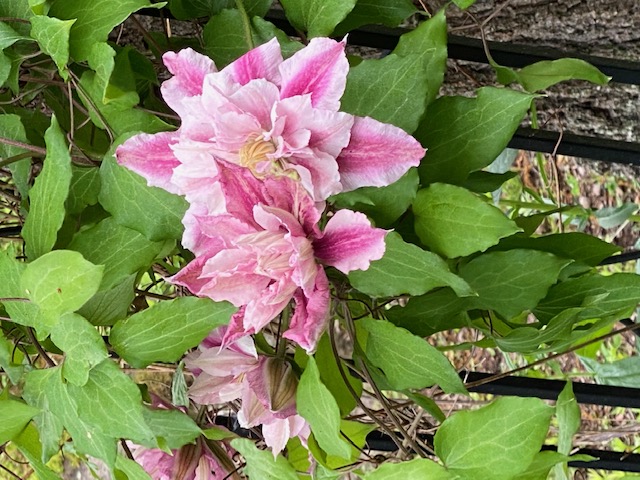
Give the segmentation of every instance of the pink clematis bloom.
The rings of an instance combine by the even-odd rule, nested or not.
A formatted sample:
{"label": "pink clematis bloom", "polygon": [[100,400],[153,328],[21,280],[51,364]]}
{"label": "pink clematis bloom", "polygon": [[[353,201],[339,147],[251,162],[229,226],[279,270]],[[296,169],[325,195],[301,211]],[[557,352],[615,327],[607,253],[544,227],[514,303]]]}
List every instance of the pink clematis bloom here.
{"label": "pink clematis bloom", "polygon": [[373,228],[365,215],[347,210],[339,210],[329,220],[323,232],[316,226],[321,216],[314,203],[297,181],[287,177],[268,177],[260,181],[244,168],[220,162],[218,180],[228,213],[210,216],[189,215],[182,243],[195,252],[196,258],[169,281],[186,287],[195,295],[208,297],[216,301],[227,301],[240,308],[232,318],[226,333],[227,342],[259,331],[279,314],[294,299],[295,308],[284,337],[296,342],[308,352],[312,352],[328,321],[330,298],[328,281],[323,265],[332,266],[345,273],[358,269],[367,269],[371,261],[380,259],[384,255],[386,230]]}
{"label": "pink clematis bloom", "polygon": [[198,404],[217,404],[239,399],[243,400],[238,416],[238,421],[243,428],[249,428],[261,425],[265,443],[272,449],[274,456],[283,450],[290,438],[297,436],[306,441],[310,432],[307,422],[296,413],[295,398],[298,381],[289,363],[277,358],[267,357],[258,357],[251,337],[244,337],[223,347],[222,343],[226,327],[221,327],[215,331],[193,352],[185,358],[185,366],[197,376],[189,391],[190,397]]}
{"label": "pink clematis bloom", "polygon": [[136,135],[117,148],[116,155],[119,162],[147,179],[148,183],[185,196],[190,203],[196,203],[209,214],[220,212],[219,192],[215,184],[219,159],[245,167],[260,179],[269,176],[288,176],[299,181],[316,202],[321,202],[331,195],[364,186],[384,186],[397,181],[411,166],[417,166],[425,151],[415,139],[399,128],[367,117],[358,117],[339,111],[341,98],[345,89],[348,66],[343,43],[326,38],[315,38],[305,47],[286,60],[282,58],[279,42],[275,38],[249,52],[219,72],[211,60],[189,49],[165,54],[164,62],[174,76],[162,85],[162,94],[168,105],[180,116],[182,123],[179,131]]}

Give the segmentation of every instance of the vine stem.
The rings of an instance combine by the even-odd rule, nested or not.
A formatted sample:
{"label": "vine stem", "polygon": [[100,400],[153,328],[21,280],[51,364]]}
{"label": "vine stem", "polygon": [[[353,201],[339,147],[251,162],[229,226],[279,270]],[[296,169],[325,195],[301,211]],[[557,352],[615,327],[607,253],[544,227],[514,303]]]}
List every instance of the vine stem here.
{"label": "vine stem", "polygon": [[46,149],[21,142],[4,137],[0,137],[0,143],[7,145],[21,148],[40,155],[46,155]]}
{"label": "vine stem", "polygon": [[27,330],[28,336],[38,352],[46,362],[49,367],[56,367],[56,364],[49,356],[38,341],[34,333],[33,328],[29,327]]}
{"label": "vine stem", "polygon": [[255,45],[253,39],[251,31],[251,25],[250,20],[243,3],[242,0],[235,0],[236,6],[241,16],[242,20],[245,39],[249,48],[249,49],[253,49]]}
{"label": "vine stem", "polygon": [[34,152],[25,152],[20,154],[5,158],[5,159],[0,160],[0,168],[3,168],[11,164],[26,158],[29,158],[34,156]]}

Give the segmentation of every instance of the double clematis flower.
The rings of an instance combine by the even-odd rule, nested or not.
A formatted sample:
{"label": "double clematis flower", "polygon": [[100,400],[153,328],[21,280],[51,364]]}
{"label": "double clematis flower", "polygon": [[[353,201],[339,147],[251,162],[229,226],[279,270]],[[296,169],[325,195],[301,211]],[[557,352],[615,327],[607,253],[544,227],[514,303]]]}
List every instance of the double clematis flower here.
{"label": "double clematis flower", "polygon": [[197,258],[170,280],[198,295],[230,302],[240,307],[227,332],[226,342],[257,332],[282,312],[292,299],[296,306],[284,336],[312,352],[327,323],[330,302],[329,285],[323,266],[332,266],[345,273],[355,269],[365,269],[384,254],[384,230],[374,229],[363,214],[340,209],[331,217],[322,232],[317,225],[328,196],[366,186],[385,186],[399,179],[410,167],[417,166],[425,151],[418,142],[400,128],[366,117],[358,117],[339,111],[348,71],[344,43],[318,37],[285,61],[276,38],[251,51],[219,72],[211,60],[189,49],[164,55],[164,62],[174,76],[162,85],[163,98],[183,121],[177,131],[132,137],[115,151],[119,163],[147,178],[147,183],[184,196],[191,205],[183,221],[185,228],[183,245],[194,252]]}

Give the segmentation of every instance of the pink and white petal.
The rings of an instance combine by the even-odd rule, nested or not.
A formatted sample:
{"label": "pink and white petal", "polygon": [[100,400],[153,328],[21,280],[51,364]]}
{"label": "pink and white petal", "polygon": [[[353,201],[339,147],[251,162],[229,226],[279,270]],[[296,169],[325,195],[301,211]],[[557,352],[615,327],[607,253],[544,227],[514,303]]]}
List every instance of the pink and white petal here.
{"label": "pink and white petal", "polygon": [[147,134],[143,133],[130,138],[117,148],[115,154],[118,163],[145,178],[149,186],[162,188],[172,193],[182,193],[181,189],[171,181],[174,169],[182,164],[176,157],[171,146],[178,141],[179,136],[178,132],[163,132],[155,134]]}
{"label": "pink and white petal", "polygon": [[207,74],[216,72],[217,70],[213,61],[209,58],[196,52],[190,48],[186,48],[177,53],[173,52],[168,52],[163,55],[163,61],[165,65],[174,77],[164,82],[161,88],[163,98],[171,108],[179,114],[183,113],[182,103],[183,99],[202,94],[204,79]]}
{"label": "pink and white petal", "polygon": [[366,270],[369,266],[371,261],[379,260],[384,254],[386,248],[384,239],[388,231],[373,227],[365,214],[348,210],[338,210],[328,222],[325,228],[323,237],[314,241],[314,250],[316,258],[327,265],[332,266],[345,273],[355,270]]}
{"label": "pink and white petal", "polygon": [[351,139],[348,146],[342,151],[337,160],[339,167],[341,182],[345,192],[361,187],[368,186],[382,187],[395,182],[411,168],[418,166],[425,153],[425,149],[410,135],[403,130],[393,125],[382,123],[369,117],[356,117],[354,125],[351,131]]}
{"label": "pink and white petal", "polygon": [[246,380],[256,396],[263,406],[268,409],[278,418],[285,418],[296,414],[296,394],[298,382],[290,363],[278,358],[276,357],[260,357],[259,366],[246,373]]}
{"label": "pink and white petal", "polygon": [[276,85],[263,79],[257,79],[251,81],[239,89],[229,97],[230,102],[234,104],[241,111],[254,117],[258,121],[259,128],[252,133],[258,133],[261,131],[269,131],[271,127],[271,115],[274,104],[279,100],[279,91]]}
{"label": "pink and white petal", "polygon": [[274,458],[276,458],[280,452],[284,449],[288,441],[291,437],[290,425],[288,419],[282,419],[276,418],[271,422],[262,426],[262,432],[266,446],[271,447]]}
{"label": "pink and white petal", "polygon": [[256,333],[251,331],[247,332],[244,328],[244,319],[246,306],[242,306],[232,315],[223,337],[222,346],[224,348],[251,334]]}
{"label": "pink and white petal", "polygon": [[283,275],[277,282],[273,282],[260,297],[247,303],[243,323],[244,331],[251,334],[258,332],[281,313],[290,301],[297,287],[291,280],[290,276]]}
{"label": "pink and white petal", "polygon": [[299,95],[311,94],[311,102],[314,107],[328,110],[337,111],[340,107],[340,99],[343,95],[346,84],[346,79],[349,68],[347,59],[344,50],[346,42],[337,42],[331,39],[318,37],[311,40],[307,46],[286,60],[280,65],[281,81],[281,99],[287,98]]}
{"label": "pink and white petal", "polygon": [[317,150],[306,149],[306,151],[297,153],[287,160],[287,164],[298,173],[302,184],[316,202],[324,201],[330,196],[341,192],[343,187],[340,181],[340,175],[338,165],[334,157],[324,152]]}
{"label": "pink and white petal", "polygon": [[223,69],[222,73],[230,75],[234,82],[244,85],[255,79],[265,79],[274,84],[280,85],[280,74],[278,68],[283,61],[280,46],[278,41],[275,37],[269,41],[251,50]]}
{"label": "pink and white petal", "polygon": [[[227,214],[207,216],[197,218],[199,226],[204,236],[211,239],[219,239],[224,248],[231,248],[238,243],[239,240],[248,235],[255,234],[255,230],[252,226],[248,225],[237,218]],[[212,252],[211,256],[219,252]]]}
{"label": "pink and white petal", "polygon": [[[197,256],[202,256],[209,258],[216,254],[224,248],[228,248],[230,244],[225,237],[219,235],[220,231],[214,231],[215,225],[209,225],[217,218],[219,222],[225,220],[230,216],[226,215],[221,215],[211,216],[206,205],[194,203],[193,202],[185,213],[182,222],[185,228],[181,242],[184,247],[190,250]],[[232,234],[236,231],[225,224],[225,228],[222,232]],[[219,190],[219,185],[215,184],[211,187]],[[237,221],[234,219],[229,222]]]}
{"label": "pink and white petal", "polygon": [[289,328],[282,336],[297,343],[310,354],[314,352],[318,341],[325,330],[329,319],[330,299],[329,282],[322,266],[318,266],[314,289],[306,294],[300,289],[294,294],[295,306],[294,314],[291,319]]}
{"label": "pink and white petal", "polygon": [[233,376],[225,377],[215,377],[205,374],[199,374],[189,389],[189,396],[198,404],[206,405],[223,403],[234,400],[240,397],[242,393],[242,384],[236,380]]}
{"label": "pink and white petal", "polygon": [[197,368],[209,376],[218,377],[226,377],[230,376],[235,377],[251,370],[257,366],[258,362],[257,358],[243,353],[234,351],[229,348],[213,348],[204,352],[198,357],[188,357],[185,363],[189,369]]}
{"label": "pink and white petal", "polygon": [[258,179],[251,173],[249,169],[231,164],[220,162],[220,172],[217,179],[221,186],[225,200],[226,210],[229,214],[250,225],[255,225],[253,210],[255,205],[261,204],[271,204],[264,182]]}
{"label": "pink and white petal", "polygon": [[234,248],[234,250],[224,250],[208,260],[203,267],[203,276],[208,276],[212,280],[201,289],[200,295],[204,295],[215,301],[227,301],[238,307],[249,303],[267,289],[271,279],[263,275],[254,273],[256,266],[255,259],[246,252]]}
{"label": "pink and white petal", "polygon": [[210,278],[202,277],[202,270],[207,260],[207,257],[197,257],[179,271],[177,274],[166,279],[171,283],[185,287],[192,293],[199,296],[206,285],[211,282]]}
{"label": "pink and white petal", "polygon": [[250,428],[273,420],[273,415],[268,409],[264,407],[255,394],[246,380],[243,384],[241,407],[238,413],[238,421],[243,428]]}

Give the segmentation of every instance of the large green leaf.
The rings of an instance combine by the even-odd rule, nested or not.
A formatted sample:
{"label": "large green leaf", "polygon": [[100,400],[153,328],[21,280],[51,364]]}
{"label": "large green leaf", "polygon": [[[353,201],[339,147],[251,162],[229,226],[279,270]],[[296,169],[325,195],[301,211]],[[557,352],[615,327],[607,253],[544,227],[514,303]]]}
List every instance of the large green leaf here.
{"label": "large green leaf", "polygon": [[[152,480],[152,478],[143,468],[140,464],[132,460],[121,455],[117,455],[116,460],[115,467],[117,472],[123,472],[126,476],[127,480]],[[121,479],[116,472],[115,479]]]}
{"label": "large green leaf", "polygon": [[532,250],[516,249],[503,252],[494,252],[482,254],[460,268],[459,275],[477,292],[478,296],[472,300],[474,306],[481,309],[494,310],[509,319],[525,310],[534,308],[546,294],[548,290],[557,280],[560,272],[570,261],[548,253]]}
{"label": "large green leaf", "polygon": [[148,444],[154,444],[154,435],[146,423],[143,414],[143,408],[141,394],[136,384],[114,363],[110,360],[106,360],[91,370],[87,383],[81,387],[69,384],[68,389],[70,395],[76,400],[78,414],[81,420],[92,426],[99,432],[109,437],[130,439],[137,443]]}
{"label": "large green leaf", "polygon": [[[568,381],[558,397],[556,404],[556,415],[558,423],[558,453],[568,455],[570,454],[573,447],[573,436],[579,431],[581,423],[581,411],[577,401],[574,395],[571,381]],[[570,476],[567,464],[560,464],[555,467],[556,478],[559,480],[563,478],[569,480]]]}
{"label": "large green leaf", "polygon": [[411,0],[358,0],[354,8],[340,24],[336,28],[336,35],[342,35],[363,25],[377,24],[381,24],[392,27],[398,26],[402,21],[417,11],[416,8]]}
{"label": "large green leaf", "polygon": [[553,409],[539,399],[505,397],[497,400],[489,405],[473,411],[468,410],[455,413],[445,420],[438,430],[434,441],[436,453],[450,472],[462,480],[476,480],[484,478],[496,480],[507,480],[524,471],[540,450],[547,433]]}
{"label": "large green leaf", "polygon": [[[3,298],[25,298],[25,293],[20,284],[22,275],[28,264],[16,260],[17,252],[12,248],[0,252],[0,277],[2,280],[0,283],[0,296]],[[4,301],[3,306],[6,311],[13,322],[23,325],[45,330],[40,311],[37,305],[30,302],[20,301]]]}
{"label": "large green leaf", "polygon": [[98,196],[100,189],[100,172],[98,168],[92,167],[79,167],[72,164],[72,177],[69,189],[69,193],[66,203],[66,209],[69,214],[79,214],[86,206],[95,205],[98,201]]}
{"label": "large green leaf", "polygon": [[285,458],[280,455],[276,457],[269,451],[262,450],[258,449],[253,441],[245,438],[238,438],[231,441],[232,447],[242,454],[246,462],[244,469],[244,473],[247,478],[262,480],[298,480],[298,476],[293,467],[289,464]]}
{"label": "large green leaf", "polygon": [[196,423],[186,414],[178,410],[170,410],[150,409],[146,408],[142,410],[144,418],[147,424],[156,436],[165,439],[167,447],[173,450],[178,449],[184,445],[192,442],[203,432]]}
{"label": "large green leaf", "polygon": [[349,278],[352,286],[366,294],[379,297],[409,294],[414,296],[423,294],[437,287],[449,286],[460,296],[474,295],[473,289],[462,279],[451,272],[444,260],[434,253],[426,251],[415,245],[404,242],[398,233],[392,232],[385,237],[386,250],[382,259],[372,262],[367,270],[362,271],[357,270],[350,273]]}
{"label": "large green leaf", "polygon": [[154,306],[117,323],[112,329],[110,339],[111,344],[118,354],[134,367],[144,367],[155,361],[173,362],[177,360],[190,348],[197,346],[211,330],[227,323],[236,308],[225,302],[214,302],[206,298],[183,297],[159,303]]}
{"label": "large green leaf", "polygon": [[580,358],[589,371],[594,372],[596,381],[601,384],[606,385],[634,388],[640,388],[640,357],[633,356],[612,362],[601,363],[595,360],[584,357]]}
{"label": "large green leaf", "polygon": [[88,260],[97,265],[104,265],[103,277],[100,290],[107,290],[119,284],[128,276],[150,266],[153,260],[163,248],[164,242],[152,242],[139,232],[120,225],[112,217],[108,217],[96,225],[75,235],[68,248],[79,252]]}
{"label": "large green leaf", "polygon": [[186,201],[182,198],[159,188],[147,186],[143,178],[131,171],[118,165],[113,155],[107,155],[100,168],[102,186],[99,197],[100,203],[113,217],[121,225],[137,231],[153,241],[181,238],[183,227],[181,222],[187,207]]}
{"label": "large green leaf", "polygon": [[40,410],[25,403],[14,400],[5,399],[0,401],[0,444],[3,444],[18,435],[32,419],[35,416],[40,412]]}
{"label": "large green leaf", "polygon": [[509,220],[500,210],[484,201],[474,194],[463,188],[445,184],[433,184],[427,188],[420,190],[413,205],[413,210],[415,217],[415,229],[422,242],[436,252],[450,258],[465,256],[475,252],[482,251],[498,243],[501,238],[514,234],[520,230],[513,221]]}
{"label": "large green leaf", "polygon": [[374,221],[377,227],[388,227],[405,213],[414,200],[418,189],[419,181],[417,169],[412,168],[397,181],[390,185],[383,187],[363,187],[349,192],[341,193],[331,198],[330,202],[338,208],[347,208],[365,213]]}
{"label": "large green leaf", "polygon": [[28,264],[22,275],[21,282],[21,287],[32,302],[39,306],[46,315],[48,324],[52,326],[57,322],[60,315],[77,310],[96,293],[101,282],[103,267],[94,265],[84,259],[80,253],[66,250],[57,250],[47,254]]}
{"label": "large green leaf", "polygon": [[84,304],[78,312],[80,314],[94,325],[99,326],[108,326],[113,325],[119,320],[126,318],[130,306],[135,297],[134,287],[136,275],[132,274],[111,289],[99,291]]}
{"label": "large green leaf", "polygon": [[300,31],[307,32],[307,37],[329,36],[337,25],[354,9],[357,0],[281,0],[281,3],[289,20],[294,27]]}
{"label": "large green leaf", "polygon": [[[210,17],[219,14],[222,10],[236,7],[236,0],[169,0],[169,8],[172,14],[179,20],[188,20],[200,17]],[[249,17],[258,16],[265,16],[273,0],[243,0],[243,5]]]}
{"label": "large green leaf", "polygon": [[[575,456],[571,458],[566,455],[553,451],[546,450],[537,453],[534,457],[534,459],[528,467],[526,471],[515,476],[513,480],[548,480],[550,470],[556,465],[563,462],[567,462],[573,460],[581,460],[583,456]],[[586,460],[590,459],[592,457],[588,457],[583,459]],[[560,480],[554,477],[552,477],[556,480]]]}
{"label": "large green leaf", "polygon": [[452,480],[456,477],[448,472],[445,468],[431,460],[422,458],[416,458],[412,460],[395,463],[385,462],[373,471],[368,473],[363,476],[363,480],[399,480],[418,479],[441,480]]}
{"label": "large green leaf", "polygon": [[96,329],[84,318],[78,314],[68,313],[62,317],[58,323],[51,331],[51,339],[65,354],[65,359],[62,371],[66,380],[75,385],[80,386],[85,385],[88,379],[90,370],[109,357],[103,338]]}
{"label": "large green leaf", "polygon": [[428,149],[427,155],[419,168],[422,183],[444,182],[460,184],[466,179],[469,173],[487,167],[504,150],[530,106],[533,96],[505,88],[484,87],[478,90],[477,98],[457,97],[440,97],[429,106],[429,114],[425,116],[414,135]]}
{"label": "large green leaf", "polygon": [[455,369],[443,354],[425,340],[412,334],[406,330],[395,326],[390,322],[366,318],[359,321],[368,333],[366,344],[366,357],[373,364],[384,371],[385,375],[393,387],[399,390],[410,389],[418,389],[437,384],[447,393],[465,393],[466,391]]}
{"label": "large green leaf", "polygon": [[306,367],[300,379],[296,396],[296,407],[299,414],[306,419],[309,424],[317,442],[322,449],[329,454],[338,456],[342,458],[349,459],[351,455],[351,447],[340,435],[340,413],[339,408],[332,394],[322,382],[314,357],[309,357]]}
{"label": "large green leaf", "polygon": [[551,288],[546,297],[542,300],[534,311],[537,318],[545,323],[565,309],[582,306],[587,307],[579,313],[579,319],[590,319],[608,317],[622,318],[630,314],[640,302],[640,275],[629,273],[619,273],[607,276],[594,275],[587,275],[565,281]]}
{"label": "large green leaf", "polygon": [[523,86],[526,91],[533,92],[544,90],[551,86],[564,81],[571,80],[585,80],[598,85],[604,85],[608,83],[610,79],[594,66],[582,60],[574,58],[563,58],[558,60],[548,61],[541,61],[525,67],[519,70],[502,67],[496,69],[499,81],[504,84],[516,82]]}
{"label": "large green leaf", "polygon": [[29,194],[30,202],[30,211],[22,230],[22,235],[25,240],[28,257],[33,260],[51,251],[56,241],[58,231],[62,225],[65,215],[64,205],[68,194],[72,175],[71,164],[71,159],[64,136],[54,115],[51,121],[51,125],[45,135],[47,151],[42,170]]}
{"label": "large green leaf", "polygon": [[411,297],[405,306],[395,306],[384,313],[387,319],[397,326],[408,330],[414,334],[422,337],[426,337],[440,331],[456,328],[467,325],[468,318],[465,312],[469,307],[469,298],[460,298],[450,288],[444,288],[421,296]]}
{"label": "large green leaf", "polygon": [[3,21],[0,21],[0,50],[3,50],[8,47],[12,45],[16,42],[22,40],[30,40],[30,38],[19,33],[7,23]]}
{"label": "large green leaf", "polygon": [[[95,0],[89,3],[82,0],[59,0],[52,3],[49,15],[55,17],[66,20],[77,19],[71,29],[70,52],[73,58],[77,61],[87,60],[92,47],[96,43],[106,41],[108,35],[114,27],[120,24],[132,13],[142,8],[154,6],[147,0]],[[164,2],[154,5],[159,7],[164,5]]]}
{"label": "large green leaf", "polygon": [[76,19],[64,20],[43,15],[36,15],[30,19],[32,27],[31,31],[31,35],[38,43],[42,51],[53,59],[62,78],[66,80],[69,76],[66,68],[69,58],[69,41],[70,31]]}
{"label": "large green leaf", "polygon": [[355,67],[350,69],[347,80],[346,90],[342,98],[342,110],[355,115],[368,116],[385,123],[391,123],[409,132],[413,132],[416,128],[425,108],[425,104],[428,86],[427,79],[422,70],[421,56],[417,54],[402,56],[392,54],[380,59],[365,60]]}

